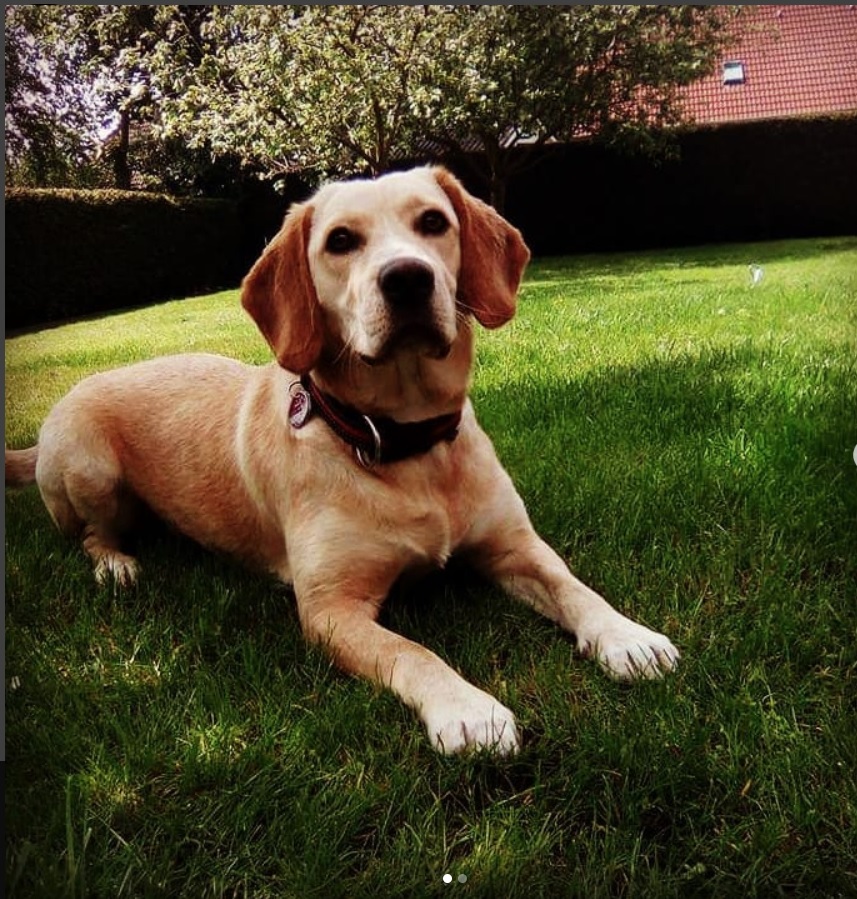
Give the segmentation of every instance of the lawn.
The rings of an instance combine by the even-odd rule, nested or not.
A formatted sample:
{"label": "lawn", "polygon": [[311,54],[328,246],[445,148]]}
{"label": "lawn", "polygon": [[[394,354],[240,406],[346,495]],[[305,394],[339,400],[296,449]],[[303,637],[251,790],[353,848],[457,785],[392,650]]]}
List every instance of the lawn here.
{"label": "lawn", "polygon": [[[627,613],[668,634],[684,653],[679,672],[660,682],[624,686],[610,681],[558,629],[462,571],[450,572],[390,598],[387,624],[426,644],[517,712],[525,747],[515,759],[438,757],[431,751],[418,721],[390,695],[336,672],[321,653],[304,645],[289,591],[159,530],[141,540],[142,582],[126,595],[96,587],[82,551],[55,533],[34,488],[6,495],[6,887],[8,896],[298,897],[531,896],[854,896],[857,890],[857,502],[857,237],[535,261],[529,270],[516,320],[502,331],[480,334],[473,401],[541,532],[581,576]],[[6,441],[15,447],[33,441],[48,407],[84,374],[141,358],[184,350],[211,350],[262,363],[269,352],[240,308],[234,291],[49,329],[6,341]],[[752,287],[748,264],[764,266],[762,282]]]}

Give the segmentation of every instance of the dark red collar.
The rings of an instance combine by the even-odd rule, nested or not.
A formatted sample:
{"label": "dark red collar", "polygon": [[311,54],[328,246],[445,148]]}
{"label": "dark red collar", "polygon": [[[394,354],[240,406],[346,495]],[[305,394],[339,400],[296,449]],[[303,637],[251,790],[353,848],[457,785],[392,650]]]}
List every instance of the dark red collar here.
{"label": "dark red collar", "polygon": [[427,452],[441,441],[452,442],[457,436],[461,418],[460,411],[417,422],[401,423],[387,417],[370,417],[343,403],[320,389],[307,374],[290,386],[291,399],[289,411],[289,420],[293,428],[301,428],[314,414],[318,414],[337,435],[354,449],[358,461],[366,468],[372,468],[379,464],[400,461]]}

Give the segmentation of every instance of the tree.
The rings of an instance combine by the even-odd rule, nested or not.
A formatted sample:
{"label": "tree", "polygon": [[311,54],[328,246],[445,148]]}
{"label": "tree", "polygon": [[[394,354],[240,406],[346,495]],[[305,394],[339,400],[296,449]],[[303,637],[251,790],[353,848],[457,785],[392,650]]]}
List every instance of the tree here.
{"label": "tree", "polygon": [[651,146],[653,130],[679,122],[678,86],[707,73],[729,37],[734,8],[686,6],[350,6],[220,7],[208,25],[217,33],[210,52],[193,68],[162,69],[166,91],[176,99],[164,108],[167,130],[210,141],[216,149],[232,149],[273,175],[293,170],[341,171],[363,166],[374,172],[384,171],[397,158],[435,153],[473,159],[473,150],[480,153],[493,204],[502,207],[507,179],[518,167],[529,163],[546,144],[584,135]]}
{"label": "tree", "polygon": [[[136,144],[138,161],[168,159],[181,164],[182,146],[176,139],[163,141],[160,106],[170,98],[169,86],[161,78],[156,87],[157,73],[167,65],[174,67],[179,64],[191,69],[199,64],[204,55],[213,51],[206,37],[209,22],[216,8],[210,6],[146,5],[102,5],[83,7],[75,37],[87,48],[88,61],[85,72],[93,83],[103,104],[112,111],[115,127],[109,150],[116,187],[131,187],[132,165],[130,159],[132,144],[132,126],[137,126]],[[188,152],[185,167],[190,171],[199,165],[199,152]],[[154,172],[143,172],[151,179]]]}
{"label": "tree", "polygon": [[484,173],[493,205],[502,208],[507,180],[516,171],[533,163],[546,143],[589,137],[654,150],[657,136],[682,120],[678,88],[710,72],[719,54],[732,37],[735,8],[688,6],[514,6],[455,7],[457,23],[445,54],[449,64],[443,68],[442,103],[430,134],[447,150],[466,160],[476,148],[487,163]]}
{"label": "tree", "polygon": [[[65,157],[91,149],[94,134],[110,120],[116,132],[109,146],[117,185],[130,184],[131,124],[144,124],[149,139],[179,147],[186,142],[198,154],[230,155],[270,178],[298,170],[305,176],[367,170],[378,174],[405,158],[454,155],[479,167],[495,206],[502,209],[507,179],[551,142],[583,137],[653,146],[656,130],[679,121],[678,87],[708,72],[729,35],[735,7],[455,5],[206,6],[138,5],[47,6],[7,8],[7,159],[24,148],[34,159],[66,141]],[[31,62],[35,45],[48,52],[56,86],[49,90],[42,63]],[[41,97],[49,112],[32,117],[33,97]],[[11,20],[31,26],[31,32],[9,29]],[[33,27],[49,39],[34,42]]]}
{"label": "tree", "polygon": [[275,177],[297,170],[322,174],[365,167],[376,174],[389,168],[396,156],[413,148],[424,131],[424,123],[441,100],[433,79],[440,7],[338,5],[330,6],[239,6],[216,9],[205,33],[215,50],[191,68],[169,63],[175,55],[165,55],[159,71],[161,92],[172,99],[163,106],[165,133],[182,133],[195,142],[208,141],[216,151],[238,151],[245,160]]}
{"label": "tree", "polygon": [[98,102],[79,74],[85,60],[78,45],[66,39],[53,6],[7,6],[4,11],[5,101],[5,158],[7,183],[33,183],[41,185],[85,184],[94,177],[91,161],[97,142],[93,123],[98,117]]}
{"label": "tree", "polygon": [[131,188],[133,174],[152,184],[159,182],[156,171],[141,171],[168,161],[173,174],[200,172],[205,161],[200,151],[187,152],[177,140],[162,141],[157,130],[159,96],[150,87],[154,71],[172,43],[180,43],[186,63],[192,67],[208,49],[201,35],[213,7],[136,5],[44,6],[7,6],[5,16],[6,60],[6,163],[13,180],[43,186],[70,186],[108,181],[117,188]]}

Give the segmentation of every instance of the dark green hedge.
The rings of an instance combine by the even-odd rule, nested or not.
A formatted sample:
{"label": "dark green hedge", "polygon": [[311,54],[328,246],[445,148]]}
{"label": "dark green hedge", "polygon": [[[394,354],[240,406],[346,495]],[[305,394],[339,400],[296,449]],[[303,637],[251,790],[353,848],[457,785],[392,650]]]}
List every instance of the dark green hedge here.
{"label": "dark green hedge", "polygon": [[857,115],[755,122],[689,130],[678,136],[678,158],[658,161],[626,155],[597,144],[585,143],[552,147],[536,167],[514,179],[509,187],[506,215],[522,229],[532,249],[539,254],[551,254],[847,234],[857,234]]}
{"label": "dark green hedge", "polygon": [[10,329],[138,305],[236,285],[248,266],[248,253],[240,203],[228,200],[178,199],[156,194],[116,191],[9,189],[5,198],[6,242],[6,329]]}

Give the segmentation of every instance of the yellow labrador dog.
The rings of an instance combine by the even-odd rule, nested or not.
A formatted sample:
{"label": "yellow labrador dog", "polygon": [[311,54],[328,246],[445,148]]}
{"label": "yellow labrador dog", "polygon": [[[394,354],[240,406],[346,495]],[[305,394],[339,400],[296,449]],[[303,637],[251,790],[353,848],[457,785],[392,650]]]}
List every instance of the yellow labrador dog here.
{"label": "yellow labrador dog", "polygon": [[617,678],[653,677],[674,667],[680,655],[667,638],[627,619],[576,578],[533,530],[521,499],[476,420],[468,395],[474,351],[474,322],[495,329],[514,316],[518,286],[529,255],[520,233],[441,168],[420,168],[379,178],[330,184],[290,211],[282,228],[242,283],[242,302],[275,352],[277,362],[259,368],[207,354],[165,357],[89,377],[57,404],[44,422],[36,448],[6,452],[6,482],[17,486],[36,480],[49,513],[62,531],[81,536],[98,578],[129,585],[139,573],[135,559],[122,552],[120,540],[140,502],[199,542],[266,569],[293,586],[304,634],[327,648],[341,668],[389,687],[421,717],[433,746],[445,753],[484,747],[505,755],[519,749],[520,735],[512,711],[468,682],[429,650],[380,626],[376,618],[391,587],[404,572],[442,566],[455,554],[463,554],[483,573],[576,636],[579,649]]}

